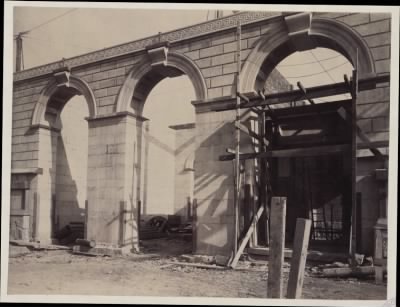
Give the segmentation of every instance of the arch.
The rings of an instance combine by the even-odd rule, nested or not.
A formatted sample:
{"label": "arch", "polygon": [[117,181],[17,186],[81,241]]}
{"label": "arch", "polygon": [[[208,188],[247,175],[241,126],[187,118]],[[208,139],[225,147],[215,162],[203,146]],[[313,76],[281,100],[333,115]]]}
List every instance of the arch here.
{"label": "arch", "polygon": [[[371,52],[363,38],[357,32],[347,25],[339,21],[321,17],[312,17],[308,35],[304,36],[305,44],[309,45],[310,49],[317,47],[323,47],[332,49],[340,53],[344,56],[355,66],[357,59],[357,49],[358,51],[358,70],[361,78],[371,75],[375,75],[375,64]],[[256,44],[252,51],[243,65],[241,78],[240,89],[241,92],[251,92],[264,86],[266,79],[270,73],[279,62],[292,53],[297,51],[292,44],[288,29],[284,21],[281,21],[274,30],[266,33]]]}
{"label": "arch", "polygon": [[[172,52],[168,52],[167,60],[164,66],[161,65],[157,66],[152,66],[152,63],[148,56],[143,61],[138,67],[134,67],[126,79],[121,89],[117,99],[116,112],[128,111],[133,97],[143,78],[156,67],[165,67],[174,69],[188,76],[192,83],[195,91],[196,99],[199,100],[203,100],[207,99],[207,89],[205,81],[200,70],[193,61],[184,55]],[[142,103],[147,96],[153,86],[164,77],[155,80],[147,90],[144,96],[140,98]],[[133,112],[138,113],[138,109],[134,108]]]}
{"label": "arch", "polygon": [[31,126],[46,125],[45,120],[45,112],[48,104],[51,98],[60,88],[65,87],[71,90],[71,97],[77,94],[83,95],[88,105],[89,113],[89,117],[95,117],[97,114],[97,107],[95,97],[92,91],[89,86],[85,81],[78,77],[71,74],[68,79],[68,83],[66,83],[61,86],[60,85],[55,78],[51,79],[42,91],[38,100],[36,103],[32,117]]}

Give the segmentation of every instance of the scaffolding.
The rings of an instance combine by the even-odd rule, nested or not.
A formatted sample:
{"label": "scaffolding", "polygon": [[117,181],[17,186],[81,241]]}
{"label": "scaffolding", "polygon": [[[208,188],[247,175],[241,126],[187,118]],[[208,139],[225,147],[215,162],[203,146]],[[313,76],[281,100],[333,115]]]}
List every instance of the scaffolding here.
{"label": "scaffolding", "polygon": [[[353,255],[356,249],[356,240],[360,235],[353,226],[357,224],[356,203],[356,171],[357,149],[369,149],[376,158],[383,158],[382,154],[378,148],[388,146],[388,141],[376,141],[372,142],[357,124],[357,116],[356,109],[358,92],[376,88],[379,83],[390,82],[390,75],[386,74],[359,79],[358,72],[358,53],[351,79],[344,75],[344,82],[306,88],[300,82],[296,83],[299,89],[268,94],[264,88],[256,92],[240,93],[241,45],[241,27],[238,23],[237,30],[237,58],[236,99],[221,106],[212,106],[210,111],[223,112],[221,111],[236,110],[235,125],[235,150],[227,148],[227,154],[219,156],[219,161],[234,161],[234,219],[234,249],[227,266],[235,267],[247,244],[257,245],[257,224],[264,213],[265,219],[265,239],[268,247],[269,241],[269,203],[273,194],[270,170],[271,158],[287,157],[304,157],[335,154],[351,151],[351,218],[349,240],[349,254]],[[271,137],[280,133],[279,121],[282,117],[289,116],[294,120],[311,114],[321,121],[321,115],[329,111],[337,114],[351,129],[351,140],[347,142],[323,142],[288,148],[275,148]],[[258,175],[254,181],[258,188],[258,196],[257,203],[243,232],[239,236],[239,215],[241,183],[241,161],[253,159],[258,170]],[[240,109],[249,109],[256,114],[258,125],[257,132],[241,123]],[[240,133],[244,133],[257,144],[254,152],[240,152]],[[315,103],[313,99],[338,95],[341,94],[351,94],[351,99],[319,103]],[[245,187],[244,207],[249,207],[254,200],[249,198],[249,189]],[[331,232],[327,235],[334,237],[336,230],[331,224]],[[275,108],[271,106],[282,106],[285,103],[289,106]],[[357,135],[363,141],[357,144]],[[311,220],[315,219],[311,209]]]}

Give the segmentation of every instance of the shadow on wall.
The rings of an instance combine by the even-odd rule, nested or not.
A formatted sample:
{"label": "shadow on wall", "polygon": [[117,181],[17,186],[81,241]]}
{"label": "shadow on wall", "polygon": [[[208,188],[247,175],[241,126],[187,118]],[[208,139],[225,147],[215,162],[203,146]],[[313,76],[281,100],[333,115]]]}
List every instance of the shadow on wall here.
{"label": "shadow on wall", "polygon": [[[85,219],[86,182],[86,174],[82,174],[87,172],[86,167],[74,171],[79,171],[78,176],[82,176],[85,182],[82,183],[82,178],[74,178],[75,176],[72,175],[70,162],[71,158],[67,154],[63,138],[60,134],[57,144],[56,158],[57,160],[55,182],[56,182],[55,191],[55,209],[54,207],[55,214],[55,231],[59,230],[71,222],[80,222],[84,223]],[[81,181],[79,185],[78,185],[76,180]],[[75,163],[80,161],[74,161]]]}
{"label": "shadow on wall", "polygon": [[232,123],[225,122],[215,127],[215,132],[204,139],[202,137],[202,127],[196,126],[197,134],[201,140],[196,148],[195,155],[195,187],[194,196],[197,201],[197,245],[194,253],[214,255],[229,255],[234,237],[234,218],[233,201],[234,197],[233,184],[233,169],[232,162],[223,162],[219,161],[219,156],[225,153],[225,149],[232,146],[232,141],[229,136],[234,134],[234,128]]}

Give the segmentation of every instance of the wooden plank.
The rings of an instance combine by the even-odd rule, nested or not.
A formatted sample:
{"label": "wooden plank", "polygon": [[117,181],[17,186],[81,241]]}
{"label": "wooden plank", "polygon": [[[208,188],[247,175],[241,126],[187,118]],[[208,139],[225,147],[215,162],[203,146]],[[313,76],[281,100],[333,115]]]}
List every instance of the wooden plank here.
{"label": "wooden plank", "polygon": [[244,249],[249,241],[250,237],[254,231],[258,221],[260,217],[264,210],[264,206],[260,206],[258,209],[257,213],[253,218],[251,222],[250,226],[246,233],[244,237],[240,242],[237,252],[229,265],[230,267],[235,268],[244,250]]}
{"label": "wooden plank", "polygon": [[[251,108],[259,106],[264,106],[285,103],[302,100],[304,96],[302,91],[300,90],[295,90],[276,93],[265,95],[265,100],[260,97],[257,93],[242,93],[250,99],[250,102],[246,102],[240,105],[241,108]],[[349,89],[346,82],[336,83],[307,88],[307,97],[311,99],[332,96],[349,93]],[[376,84],[390,82],[390,74],[376,76],[360,79],[358,83],[359,85],[358,90],[362,91],[376,88]],[[209,106],[208,111],[220,111],[233,110],[236,108],[236,104],[234,100],[226,101],[222,107],[220,103]]]}
{"label": "wooden plank", "polygon": [[296,222],[295,234],[293,250],[293,255],[291,261],[287,290],[287,298],[301,298],[304,278],[304,273],[307,255],[311,226],[311,221],[308,219],[298,218]]}
{"label": "wooden plank", "polygon": [[286,197],[272,197],[271,202],[271,209],[270,216],[271,214],[270,252],[270,256],[268,268],[267,298],[282,298],[283,278],[282,279],[284,256],[285,235],[286,217]]}
{"label": "wooden plank", "polygon": [[235,268],[240,258],[240,257],[244,250],[250,238],[250,237],[256,228],[256,225],[260,217],[264,210],[264,206],[260,206],[258,210],[256,215],[253,218],[251,224],[244,237],[241,241],[238,248],[237,252],[229,265],[230,267]]}
{"label": "wooden plank", "polygon": [[[350,149],[350,144],[337,144],[335,145],[329,145],[309,147],[291,149],[271,150],[264,152],[256,153],[242,153],[238,156],[240,160],[244,160],[257,158],[278,157],[303,157],[312,156],[327,155],[341,153]],[[218,156],[220,161],[229,161],[235,159],[235,155],[231,154]]]}

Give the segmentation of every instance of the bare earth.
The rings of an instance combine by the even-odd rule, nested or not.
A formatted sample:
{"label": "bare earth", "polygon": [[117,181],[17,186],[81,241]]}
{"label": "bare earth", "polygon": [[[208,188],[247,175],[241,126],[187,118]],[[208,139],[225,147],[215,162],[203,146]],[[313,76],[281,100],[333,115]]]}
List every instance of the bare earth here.
{"label": "bare earth", "polygon": [[[259,298],[266,298],[267,272],[266,262],[240,262],[237,270],[225,270],[205,269],[185,266],[167,265],[172,261],[177,260],[177,254],[182,251],[182,243],[175,240],[167,240],[152,240],[145,250],[159,255],[158,258],[143,260],[138,256],[112,257],[91,257],[72,254],[68,251],[63,250],[51,251],[31,251],[24,254],[15,250],[23,248],[10,246],[8,294],[53,294],[124,296],[171,296],[204,297]],[[303,299],[329,299],[382,300],[386,299],[386,285],[375,284],[374,280],[340,279],[326,279],[313,277],[306,271],[303,290]],[[285,264],[284,289],[286,289],[289,265]],[[168,253],[161,249],[168,245]]]}

